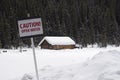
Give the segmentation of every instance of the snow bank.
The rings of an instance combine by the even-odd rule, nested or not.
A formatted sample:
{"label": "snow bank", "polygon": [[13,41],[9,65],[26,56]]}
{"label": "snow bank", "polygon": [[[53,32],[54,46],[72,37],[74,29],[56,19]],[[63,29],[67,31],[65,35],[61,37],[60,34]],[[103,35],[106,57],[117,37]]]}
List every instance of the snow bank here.
{"label": "snow bank", "polygon": [[83,68],[81,68],[81,69],[78,73],[78,75],[77,73],[73,79],[74,80],[119,80],[120,78],[120,61],[119,63],[120,59],[120,52],[116,51],[110,51],[106,52],[102,52],[98,54],[85,64]]}
{"label": "snow bank", "polygon": [[[105,52],[101,52],[93,57],[91,60],[89,60],[86,62],[82,64],[75,64],[67,66],[61,67],[55,67],[47,66],[42,69],[39,70],[39,74],[40,80],[119,80],[120,78],[120,52],[116,51],[109,51]],[[21,79],[24,80],[36,80],[35,77],[35,75],[31,74],[31,75],[29,74],[26,76],[22,77],[26,79]],[[31,79],[27,78],[28,75],[28,77],[31,77],[29,78]],[[32,77],[32,79],[31,78]]]}

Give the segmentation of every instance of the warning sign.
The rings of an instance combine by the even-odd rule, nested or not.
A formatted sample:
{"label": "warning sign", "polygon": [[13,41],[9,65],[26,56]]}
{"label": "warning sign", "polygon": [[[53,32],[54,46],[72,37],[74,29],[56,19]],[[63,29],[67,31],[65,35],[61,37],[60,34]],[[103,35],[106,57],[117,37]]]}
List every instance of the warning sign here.
{"label": "warning sign", "polygon": [[33,18],[35,19],[30,19],[20,20],[18,21],[18,25],[20,37],[23,37],[34,36],[38,35],[43,34],[43,30],[42,25],[41,18]]}

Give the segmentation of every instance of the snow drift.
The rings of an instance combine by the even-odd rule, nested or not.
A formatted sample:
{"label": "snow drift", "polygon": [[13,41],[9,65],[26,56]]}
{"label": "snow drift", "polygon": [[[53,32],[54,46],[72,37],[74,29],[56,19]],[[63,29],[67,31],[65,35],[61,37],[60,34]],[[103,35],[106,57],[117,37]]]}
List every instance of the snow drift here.
{"label": "snow drift", "polygon": [[[101,52],[93,57],[91,60],[89,60],[82,64],[75,64],[67,66],[61,67],[55,67],[47,66],[42,69],[39,70],[39,76],[40,80],[120,80],[120,52],[116,51],[109,51],[105,52]],[[26,73],[21,80],[36,80],[35,77],[36,76],[31,74],[26,75]]]}
{"label": "snow drift", "polygon": [[120,59],[120,52],[116,51],[109,51],[107,52],[101,52],[92,58],[92,60],[88,61],[78,73],[77,71],[78,75],[77,73],[73,79],[74,80],[119,80],[120,78],[120,61],[119,63]]}

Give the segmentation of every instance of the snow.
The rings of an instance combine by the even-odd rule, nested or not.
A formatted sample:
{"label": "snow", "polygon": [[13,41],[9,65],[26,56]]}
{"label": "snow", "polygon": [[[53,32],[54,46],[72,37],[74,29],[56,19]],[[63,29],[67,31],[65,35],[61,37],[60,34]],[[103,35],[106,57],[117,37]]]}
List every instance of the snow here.
{"label": "snow", "polygon": [[44,37],[42,41],[38,44],[40,45],[45,39],[49,44],[54,45],[75,45],[75,42],[69,37],[59,37],[51,36],[47,36],[45,37]]}
{"label": "snow", "polygon": [[[42,49],[36,48],[36,53],[38,68],[39,76],[40,80],[119,80],[120,78],[120,47],[112,47],[110,46],[106,48],[96,48],[98,47],[93,48],[92,49],[90,45],[88,48],[79,49],[75,49],[69,50],[71,49],[61,50],[52,50]],[[20,53],[19,50],[6,50],[0,49],[0,79],[3,80],[36,80],[35,72],[34,67],[34,63],[33,58],[32,49],[28,49],[26,48],[24,52]],[[6,51],[8,52],[3,52]]]}

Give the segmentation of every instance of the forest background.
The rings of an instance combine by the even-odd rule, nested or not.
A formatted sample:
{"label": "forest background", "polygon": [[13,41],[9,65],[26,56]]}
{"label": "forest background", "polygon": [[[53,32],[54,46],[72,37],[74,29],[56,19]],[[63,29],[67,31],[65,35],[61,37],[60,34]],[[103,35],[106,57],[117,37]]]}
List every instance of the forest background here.
{"label": "forest background", "polygon": [[44,34],[40,36],[34,38],[35,44],[37,46],[41,39],[45,36],[68,36],[72,38],[72,39],[76,41],[76,43],[82,45],[82,47],[86,47],[89,44],[94,45],[92,44],[97,44],[101,47],[105,47],[109,44],[110,45],[114,45],[119,46],[120,44],[120,0],[0,0],[0,48],[13,48],[11,47],[17,48],[21,46],[25,46],[29,47],[31,46],[30,39],[28,38],[21,39],[19,36],[18,29],[17,20],[27,18],[27,14],[30,13],[31,17],[39,17],[43,20],[42,21],[44,32]]}

